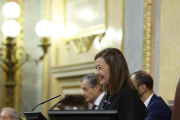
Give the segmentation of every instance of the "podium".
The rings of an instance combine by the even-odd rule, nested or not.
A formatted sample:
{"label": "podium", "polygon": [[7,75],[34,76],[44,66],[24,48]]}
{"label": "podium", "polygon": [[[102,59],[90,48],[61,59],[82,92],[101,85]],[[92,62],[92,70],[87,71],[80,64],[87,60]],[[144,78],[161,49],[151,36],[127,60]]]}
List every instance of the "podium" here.
{"label": "podium", "polygon": [[24,114],[26,118],[26,120],[47,120],[45,116],[39,111],[34,111],[36,112],[24,112]]}
{"label": "podium", "polygon": [[50,120],[120,120],[119,114],[118,114],[117,110],[50,110],[49,109],[48,114],[50,118]]}

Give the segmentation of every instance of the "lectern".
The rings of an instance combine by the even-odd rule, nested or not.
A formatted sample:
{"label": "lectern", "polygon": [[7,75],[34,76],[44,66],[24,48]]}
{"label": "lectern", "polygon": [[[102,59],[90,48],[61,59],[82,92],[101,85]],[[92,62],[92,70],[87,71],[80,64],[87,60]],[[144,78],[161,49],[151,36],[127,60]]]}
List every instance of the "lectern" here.
{"label": "lectern", "polygon": [[26,120],[47,120],[43,114],[39,111],[36,111],[32,112],[24,112],[24,114],[26,118]]}
{"label": "lectern", "polygon": [[120,120],[119,115],[117,110],[56,110],[52,111],[54,110],[50,110],[49,109],[48,114],[51,120]]}

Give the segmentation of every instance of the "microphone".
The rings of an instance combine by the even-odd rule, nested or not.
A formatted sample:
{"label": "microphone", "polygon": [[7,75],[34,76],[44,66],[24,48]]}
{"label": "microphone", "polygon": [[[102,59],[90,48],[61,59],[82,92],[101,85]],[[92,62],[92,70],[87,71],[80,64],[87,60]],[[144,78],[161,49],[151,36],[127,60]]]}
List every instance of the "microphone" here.
{"label": "microphone", "polygon": [[54,108],[57,104],[62,102],[68,98],[72,96],[70,95],[68,96],[54,105],[51,110],[55,109]]}
{"label": "microphone", "polygon": [[42,102],[34,107],[32,110],[32,113],[33,111],[36,107],[49,101],[56,98],[61,96],[62,95],[57,95],[59,96],[56,96],[43,102]]}

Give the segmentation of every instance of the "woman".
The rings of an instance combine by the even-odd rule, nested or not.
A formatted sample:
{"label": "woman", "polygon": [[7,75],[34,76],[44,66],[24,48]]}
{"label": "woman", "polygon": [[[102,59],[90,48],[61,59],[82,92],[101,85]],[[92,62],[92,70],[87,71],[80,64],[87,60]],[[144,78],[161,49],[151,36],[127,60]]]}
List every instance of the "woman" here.
{"label": "woman", "polygon": [[130,75],[128,67],[125,59],[121,51],[115,48],[108,48],[103,50],[96,54],[95,59],[95,65],[96,71],[95,73],[99,79],[100,83],[103,87],[104,91],[107,92],[107,93],[102,109],[113,110],[118,110],[119,115],[121,120],[144,120],[146,117],[148,112],[145,106],[140,99],[137,92],[130,79]]}

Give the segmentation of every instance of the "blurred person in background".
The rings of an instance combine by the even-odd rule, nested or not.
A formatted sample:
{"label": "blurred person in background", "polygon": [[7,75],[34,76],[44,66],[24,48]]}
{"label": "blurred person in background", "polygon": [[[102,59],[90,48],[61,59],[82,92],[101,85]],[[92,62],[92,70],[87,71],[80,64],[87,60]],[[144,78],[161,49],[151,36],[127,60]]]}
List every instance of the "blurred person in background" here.
{"label": "blurred person in background", "polygon": [[13,108],[9,107],[4,107],[6,108],[2,108],[0,115],[0,120],[18,120],[19,118],[18,112]]}
{"label": "blurred person in background", "polygon": [[89,102],[94,105],[92,107],[91,109],[93,110],[97,110],[103,98],[105,93],[101,90],[99,84],[97,84],[97,79],[95,74],[89,74],[85,76],[84,76],[81,81],[81,89],[83,90],[82,93],[82,94],[87,102]]}

